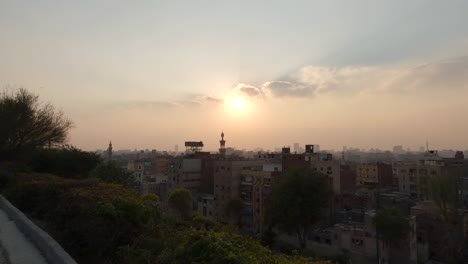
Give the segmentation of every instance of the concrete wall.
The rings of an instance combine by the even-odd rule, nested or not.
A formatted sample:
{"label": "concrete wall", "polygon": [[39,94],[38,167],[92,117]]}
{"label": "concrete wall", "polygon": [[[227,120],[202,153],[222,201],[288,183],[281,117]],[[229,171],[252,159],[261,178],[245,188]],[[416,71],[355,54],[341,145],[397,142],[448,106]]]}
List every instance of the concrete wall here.
{"label": "concrete wall", "polygon": [[66,251],[49,235],[37,226],[30,220],[19,210],[13,206],[10,202],[0,195],[0,207],[17,226],[22,233],[28,238],[41,253],[50,264],[72,264],[76,263]]}

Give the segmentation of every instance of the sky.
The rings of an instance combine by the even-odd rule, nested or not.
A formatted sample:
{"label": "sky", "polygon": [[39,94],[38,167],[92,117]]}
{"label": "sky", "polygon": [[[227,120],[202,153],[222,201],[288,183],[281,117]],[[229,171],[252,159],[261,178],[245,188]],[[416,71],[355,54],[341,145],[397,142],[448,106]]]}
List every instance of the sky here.
{"label": "sky", "polygon": [[224,130],[227,147],[272,149],[293,144],[319,144],[322,149],[340,149],[344,146],[389,149],[396,145],[417,149],[428,142],[435,149],[468,149],[468,1],[395,0],[391,1],[360,0],[344,1],[205,1],[103,1],[42,0],[32,1],[0,0],[0,89],[27,88],[55,106],[75,122],[69,137],[69,143],[86,150],[105,149],[111,139],[115,149],[146,149],[173,150],[176,144],[181,150],[185,141],[204,141],[207,150],[215,150],[219,147],[220,132]]}

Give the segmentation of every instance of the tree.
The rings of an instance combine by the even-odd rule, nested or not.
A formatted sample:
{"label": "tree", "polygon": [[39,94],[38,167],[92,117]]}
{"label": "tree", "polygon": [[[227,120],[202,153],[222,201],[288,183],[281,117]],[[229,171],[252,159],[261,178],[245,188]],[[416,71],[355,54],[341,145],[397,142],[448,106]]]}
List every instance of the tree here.
{"label": "tree", "polygon": [[233,219],[235,219],[235,223],[239,224],[240,222],[240,218],[242,211],[244,205],[242,201],[238,199],[232,199],[226,204],[225,211],[226,215],[232,218]]}
{"label": "tree", "polygon": [[179,188],[170,193],[168,200],[169,206],[175,210],[180,214],[182,218],[186,219],[189,218],[192,208],[192,196],[190,192],[186,189],[184,188]]}
{"label": "tree", "polygon": [[47,146],[54,146],[62,144],[66,141],[68,132],[72,125],[72,121],[66,118],[61,111],[56,111],[51,104],[41,104],[37,95],[31,93],[25,89],[19,89],[16,93],[12,94],[4,91],[0,95],[0,119],[3,123],[0,127],[0,157],[17,157],[27,151]]}
{"label": "tree", "polygon": [[97,178],[105,182],[121,184],[131,188],[136,188],[137,184],[132,174],[123,169],[119,167],[117,163],[110,161],[112,162],[103,162],[98,165],[91,173],[91,177]]}
{"label": "tree", "polygon": [[[438,216],[446,228],[445,236],[440,239],[444,239],[444,253],[443,253],[450,262],[454,262],[458,259],[463,258],[463,237],[462,233],[463,223],[463,218],[460,209],[463,203],[463,193],[460,187],[460,183],[458,177],[454,175],[438,175],[431,178],[429,182],[430,196],[434,202],[438,210]],[[439,224],[439,228],[443,228],[445,227]]]}
{"label": "tree", "polygon": [[272,194],[267,202],[266,213],[266,219],[267,224],[278,227],[281,231],[296,235],[299,241],[300,246],[303,250],[306,247],[307,235],[311,227],[319,221],[322,215],[322,211],[327,205],[330,199],[332,193],[330,187],[328,176],[316,172],[306,171],[296,171],[279,179],[273,187]]}
{"label": "tree", "polygon": [[373,220],[377,231],[379,235],[379,238],[392,244],[394,244],[401,240],[406,238],[410,229],[409,221],[402,213],[399,209],[392,207],[386,207],[378,210]]}
{"label": "tree", "polygon": [[85,178],[100,164],[101,160],[100,156],[98,154],[81,150],[74,147],[65,145],[59,148],[55,148],[49,149],[47,148],[35,150],[32,157],[28,164],[34,171],[44,173],[49,173],[67,178]]}
{"label": "tree", "polygon": [[435,203],[438,209],[441,217],[444,222],[455,224],[459,221],[459,210],[462,204],[463,199],[461,189],[460,191],[459,181],[457,177],[452,175],[439,175],[431,178],[429,182],[430,190],[430,197]]}

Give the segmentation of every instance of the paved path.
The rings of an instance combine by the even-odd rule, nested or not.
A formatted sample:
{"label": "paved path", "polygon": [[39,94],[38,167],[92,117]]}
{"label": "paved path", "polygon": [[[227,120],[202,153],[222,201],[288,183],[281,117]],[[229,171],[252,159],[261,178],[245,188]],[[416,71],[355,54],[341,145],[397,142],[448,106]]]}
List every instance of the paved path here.
{"label": "paved path", "polygon": [[[0,264],[46,264],[47,262],[37,249],[33,245],[21,232],[17,227],[14,222],[12,222],[4,212],[0,208],[0,248]],[[2,252],[2,248],[4,249]]]}

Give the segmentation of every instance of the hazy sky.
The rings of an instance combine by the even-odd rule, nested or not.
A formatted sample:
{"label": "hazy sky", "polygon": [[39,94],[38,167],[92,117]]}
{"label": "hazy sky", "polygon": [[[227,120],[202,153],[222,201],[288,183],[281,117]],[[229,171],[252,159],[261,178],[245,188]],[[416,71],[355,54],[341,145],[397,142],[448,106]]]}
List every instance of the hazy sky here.
{"label": "hazy sky", "polygon": [[116,149],[173,149],[176,143],[181,150],[185,140],[202,140],[210,151],[218,148],[220,131],[224,130],[228,146],[243,148],[261,147],[271,149],[296,142],[318,144],[327,149],[339,149],[343,146],[391,148],[395,145],[416,148],[428,141],[433,148],[468,149],[468,1],[393,0],[389,1],[239,1],[93,1],[32,1],[0,0],[0,87],[26,87],[65,112],[75,123],[69,142],[83,149],[105,148],[111,138]]}

